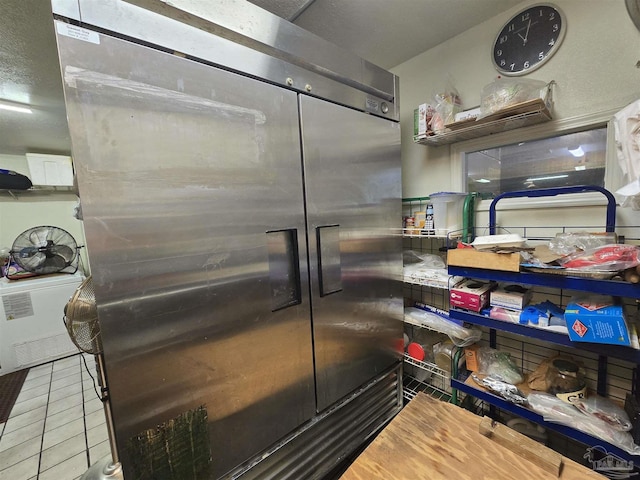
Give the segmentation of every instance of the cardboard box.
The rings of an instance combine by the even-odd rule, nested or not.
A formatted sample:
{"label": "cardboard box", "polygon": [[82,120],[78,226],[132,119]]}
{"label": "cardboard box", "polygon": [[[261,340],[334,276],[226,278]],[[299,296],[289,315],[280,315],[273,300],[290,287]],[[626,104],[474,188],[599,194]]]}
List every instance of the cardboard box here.
{"label": "cardboard box", "polygon": [[490,299],[490,307],[500,307],[512,310],[522,310],[530,301],[532,294],[531,290],[521,285],[515,284],[508,285],[499,285],[496,289],[491,292]]}
{"label": "cardboard box", "polygon": [[478,371],[479,367],[478,352],[481,347],[477,344],[473,344],[464,348],[464,354],[466,365],[467,370],[474,372]]}
{"label": "cardboard box", "polygon": [[454,122],[458,122],[472,119],[476,119],[481,113],[481,111],[480,106],[476,108],[462,111],[455,114],[454,118]]}
{"label": "cardboard box", "polygon": [[449,250],[447,254],[447,263],[451,266],[459,266],[495,270],[519,272],[520,268],[520,261],[521,257],[519,253],[510,253],[506,254],[500,253],[481,252],[471,248],[463,248],[459,249]]}
{"label": "cardboard box", "polygon": [[425,135],[431,131],[429,124],[434,112],[434,108],[429,104],[424,103],[419,105],[417,109],[414,110],[414,135],[418,136]]}
{"label": "cardboard box", "polygon": [[450,289],[450,305],[456,307],[478,312],[488,305],[489,297],[489,293],[495,286],[495,282],[483,282],[471,279],[467,279]]}
{"label": "cardboard box", "polygon": [[570,340],[578,342],[587,342],[631,346],[629,331],[625,318],[622,305],[614,300],[612,296],[596,295],[586,295],[572,298],[565,310],[565,321],[568,329]]}

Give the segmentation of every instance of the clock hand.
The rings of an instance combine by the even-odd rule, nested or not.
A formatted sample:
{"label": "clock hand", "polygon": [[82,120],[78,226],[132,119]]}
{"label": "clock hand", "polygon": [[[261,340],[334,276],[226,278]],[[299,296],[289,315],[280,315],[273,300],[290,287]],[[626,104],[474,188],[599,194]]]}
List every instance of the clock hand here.
{"label": "clock hand", "polygon": [[529,32],[531,24],[531,19],[529,19],[529,20],[525,34],[524,38],[523,39],[524,44],[528,43],[527,42]]}

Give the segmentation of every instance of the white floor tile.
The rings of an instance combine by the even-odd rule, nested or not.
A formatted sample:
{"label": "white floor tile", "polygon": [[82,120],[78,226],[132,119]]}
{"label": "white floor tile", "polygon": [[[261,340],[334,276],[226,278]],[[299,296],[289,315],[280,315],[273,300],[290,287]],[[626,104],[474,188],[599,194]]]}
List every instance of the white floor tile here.
{"label": "white floor tile", "polygon": [[4,434],[3,435],[0,441],[0,452],[1,452],[34,438],[41,438],[43,433],[44,423],[44,419],[39,421],[18,429],[12,432]]}
{"label": "white floor tile", "polygon": [[66,388],[72,385],[78,384],[81,380],[81,376],[79,372],[77,372],[72,374],[51,382],[51,390],[52,392],[62,388]]}
{"label": "white floor tile", "polygon": [[85,398],[84,407],[85,415],[92,413],[99,410],[104,411],[104,406],[102,401],[94,396],[90,396],[89,399]]}
{"label": "white floor tile", "polygon": [[67,387],[55,390],[50,392],[49,397],[49,402],[54,402],[63,398],[82,392],[82,384],[75,384]]}
{"label": "white floor tile", "polygon": [[80,433],[84,431],[84,419],[77,419],[62,426],[49,431],[45,432],[43,440],[43,449],[47,449]]}
{"label": "white floor tile", "polygon": [[53,372],[61,371],[69,367],[79,365],[81,361],[79,355],[74,355],[74,356],[59,360],[55,361],[53,365]]}
{"label": "white floor tile", "polygon": [[65,425],[75,420],[81,419],[84,414],[84,410],[82,405],[80,404],[67,409],[62,411],[62,412],[50,415],[48,413],[45,423],[45,432],[47,432]]}
{"label": "white floor tile", "polygon": [[16,404],[32,398],[38,397],[42,395],[48,395],[49,391],[49,383],[45,383],[47,384],[40,385],[26,390],[22,389],[16,399]]}
{"label": "white floor tile", "polygon": [[46,405],[48,400],[48,395],[45,394],[16,403],[13,407],[9,418],[22,414],[41,407]]}
{"label": "white floor tile", "polygon": [[40,470],[41,472],[49,469],[80,453],[85,452],[86,454],[87,447],[84,432],[79,434],[42,451],[40,463]]}
{"label": "white floor tile", "polygon": [[52,371],[52,363],[49,363],[35,367],[30,368],[27,376],[26,381],[39,377],[43,376],[50,375]]}
{"label": "white floor tile", "polygon": [[83,401],[83,397],[81,393],[76,393],[58,400],[49,402],[48,406],[47,415],[53,415],[59,413],[67,409],[77,405],[82,405]]}
{"label": "white floor tile", "polygon": [[49,384],[51,380],[51,374],[45,374],[40,376],[32,378],[27,378],[24,383],[21,389],[21,392],[32,388],[38,386],[42,385]]}
{"label": "white floor tile", "polygon": [[61,379],[73,375],[80,375],[80,365],[70,366],[62,370],[57,370],[52,373],[52,381],[60,380]]}
{"label": "white floor tile", "polygon": [[5,425],[5,429],[4,433],[9,433],[18,429],[39,421],[44,419],[47,411],[47,406],[43,406],[38,408],[10,418]]}
{"label": "white floor tile", "polygon": [[105,414],[103,410],[99,410],[85,416],[85,424],[87,429],[90,429],[106,423],[106,419]]}
{"label": "white floor tile", "polygon": [[[94,390],[94,383],[87,371],[80,355],[74,356],[31,368],[8,421],[0,425],[0,480],[24,480],[79,479],[86,471],[89,465],[111,454],[106,425],[103,404]],[[96,388],[98,376],[94,356],[85,354],[88,369],[96,380]]]}
{"label": "white floor tile", "polygon": [[86,452],[82,452],[47,470],[41,471],[39,475],[39,480],[59,480],[63,478],[75,478],[83,474],[88,469],[88,465]]}
{"label": "white floor tile", "polygon": [[95,383],[91,378],[83,380],[82,385],[83,387],[83,391],[89,391],[87,390],[93,391],[97,390],[100,391],[100,387],[96,379]]}
{"label": "white floor tile", "polygon": [[92,465],[107,455],[111,458],[111,453],[110,444],[108,440],[100,443],[94,446],[89,449],[90,455],[90,464]]}
{"label": "white floor tile", "polygon": [[41,448],[41,437],[36,437],[32,439],[14,446],[6,450],[0,452],[0,471],[8,468],[39,453]]}
{"label": "white floor tile", "polygon": [[4,470],[0,470],[0,480],[27,480],[37,475],[39,455],[35,455]]}
{"label": "white floor tile", "polygon": [[90,448],[108,439],[108,432],[106,423],[93,428],[87,430],[87,441],[89,448]]}

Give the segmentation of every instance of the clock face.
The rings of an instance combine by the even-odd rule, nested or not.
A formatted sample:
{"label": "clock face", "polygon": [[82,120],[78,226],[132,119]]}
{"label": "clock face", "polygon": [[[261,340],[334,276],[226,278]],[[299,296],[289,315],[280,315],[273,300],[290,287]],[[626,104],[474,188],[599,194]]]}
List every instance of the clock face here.
{"label": "clock face", "polygon": [[494,66],[505,75],[524,75],[544,64],[558,48],[564,36],[566,28],[564,17],[558,8],[550,4],[537,4],[519,13],[507,22],[495,40],[492,54]]}

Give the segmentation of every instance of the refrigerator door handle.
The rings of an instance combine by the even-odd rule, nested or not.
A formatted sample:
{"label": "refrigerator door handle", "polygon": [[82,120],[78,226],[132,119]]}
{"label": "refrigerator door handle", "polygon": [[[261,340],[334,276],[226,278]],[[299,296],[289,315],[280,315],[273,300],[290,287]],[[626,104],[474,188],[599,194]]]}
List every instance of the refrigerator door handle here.
{"label": "refrigerator door handle", "polygon": [[336,293],[342,291],[342,278],[340,248],[340,235],[339,224],[316,226],[317,255],[318,267],[318,279],[321,297]]}
{"label": "refrigerator door handle", "polygon": [[300,266],[298,246],[298,229],[291,229],[275,230],[266,232],[269,263],[269,274],[271,293],[271,308],[273,312],[302,303],[302,296]]}

